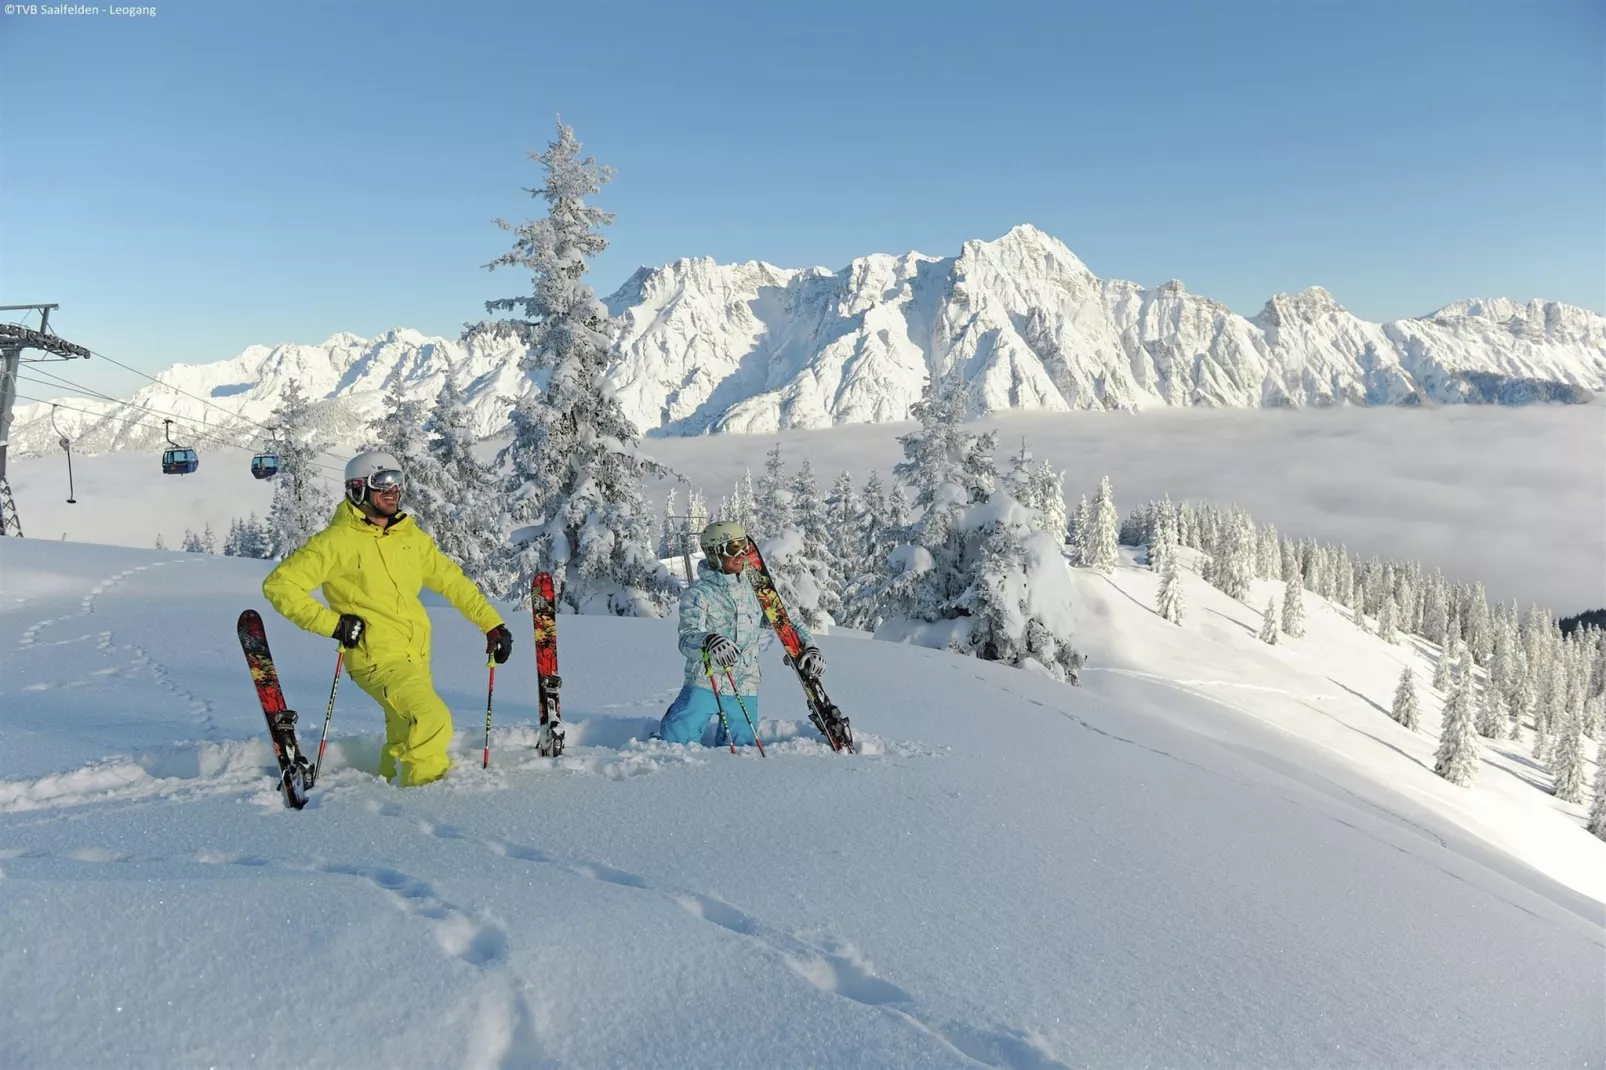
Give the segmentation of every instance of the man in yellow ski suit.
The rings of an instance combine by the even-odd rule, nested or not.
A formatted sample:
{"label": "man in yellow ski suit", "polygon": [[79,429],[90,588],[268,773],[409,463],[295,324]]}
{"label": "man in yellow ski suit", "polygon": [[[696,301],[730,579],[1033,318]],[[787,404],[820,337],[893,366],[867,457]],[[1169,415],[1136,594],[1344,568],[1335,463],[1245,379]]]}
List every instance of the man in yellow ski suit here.
{"label": "man in yellow ski suit", "polygon": [[[499,615],[458,565],[440,552],[431,536],[399,509],[403,472],[393,456],[380,452],[366,452],[353,459],[346,468],[347,497],[339,503],[328,526],[288,556],[264,580],[262,592],[278,612],[306,631],[335,638],[347,647],[345,664],[355,682],[383,707],[387,735],[378,773],[387,780],[400,769],[402,786],[416,786],[440,779],[450,767],[447,752],[453,733],[450,711],[434,689],[430,670],[431,622],[417,595],[424,586],[439,593],[487,635],[487,654],[504,663],[511,649],[511,636]],[[309,593],[320,585],[328,606],[320,604]]]}

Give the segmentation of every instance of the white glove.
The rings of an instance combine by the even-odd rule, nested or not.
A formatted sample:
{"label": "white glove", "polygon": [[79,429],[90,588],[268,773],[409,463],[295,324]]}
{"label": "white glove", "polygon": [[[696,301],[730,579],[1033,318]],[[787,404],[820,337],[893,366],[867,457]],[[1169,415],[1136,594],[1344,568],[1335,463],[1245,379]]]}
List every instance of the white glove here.
{"label": "white glove", "polygon": [[797,660],[797,668],[802,675],[811,679],[816,679],[823,675],[826,664],[822,654],[816,647],[811,646],[804,649]]}
{"label": "white glove", "polygon": [[736,664],[740,655],[739,649],[733,641],[721,635],[710,634],[704,639],[703,648],[712,663],[721,668],[728,668]]}

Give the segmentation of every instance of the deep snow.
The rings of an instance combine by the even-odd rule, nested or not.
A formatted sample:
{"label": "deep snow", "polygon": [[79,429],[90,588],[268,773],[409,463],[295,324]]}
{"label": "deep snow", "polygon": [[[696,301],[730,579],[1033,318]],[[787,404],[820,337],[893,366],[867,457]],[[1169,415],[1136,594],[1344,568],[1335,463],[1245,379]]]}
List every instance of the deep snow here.
{"label": "deep snow", "polygon": [[[764,731],[771,758],[644,741],[679,681],[672,622],[562,617],[558,623],[572,752],[556,761],[534,756],[533,661],[525,618],[511,620],[521,645],[499,675],[491,770],[478,769],[486,682],[480,636],[448,607],[435,605],[437,682],[458,716],[460,763],[444,783],[404,792],[376,780],[379,712],[349,681],[340,690],[330,767],[306,811],[286,811],[265,773],[272,760],[232,629],[238,610],[261,600],[262,561],[8,538],[0,556],[0,1066],[118,1065],[717,1066],[1585,1066],[1604,1059],[1606,852],[1515,746],[1486,754],[1475,788],[1455,789],[1430,773],[1439,702],[1424,685],[1424,732],[1409,733],[1384,715],[1402,659],[1430,675],[1429,649],[1363,637],[1310,594],[1308,637],[1268,649],[1252,636],[1265,588],[1240,605],[1187,575],[1189,616],[1180,630],[1153,615],[1153,575],[1126,564],[1111,577],[1077,571],[1079,639],[1092,659],[1080,689],[1004,667],[845,634],[822,636],[831,690],[853,717],[866,754],[835,756],[816,740],[775,648],[767,651]],[[269,634],[306,739],[320,723],[335,651],[268,613]]]}

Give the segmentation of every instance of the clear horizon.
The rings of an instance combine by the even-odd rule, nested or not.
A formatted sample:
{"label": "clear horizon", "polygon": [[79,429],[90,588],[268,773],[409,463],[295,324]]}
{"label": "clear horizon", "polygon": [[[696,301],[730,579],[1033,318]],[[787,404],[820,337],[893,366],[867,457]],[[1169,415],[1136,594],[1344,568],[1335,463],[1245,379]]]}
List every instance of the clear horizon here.
{"label": "clear horizon", "polygon": [[[525,152],[545,147],[559,112],[593,155],[619,172],[595,203],[618,216],[589,281],[607,295],[636,269],[688,256],[838,270],[867,253],[957,254],[961,245],[1029,222],[1064,242],[1098,275],[1156,285],[1172,277],[1248,316],[1274,294],[1321,284],[1354,313],[1374,322],[1423,314],[1466,297],[1547,298],[1606,312],[1606,94],[1606,8],[1579,0],[1526,4],[1235,5],[1229,12],[1166,4],[1139,12],[1023,3],[977,11],[955,5],[814,5],[803,12],[712,4],[674,11],[630,3],[555,12],[487,2],[454,8],[294,3],[255,8],[159,3],[156,17],[0,16],[13,129],[27,116],[26,150],[8,152],[0,302],[59,301],[52,323],[66,337],[144,371],[229,358],[249,345],[321,341],[340,330],[371,337],[395,326],[453,337],[491,298],[525,291],[527,275],[482,270],[510,244],[491,220],[543,214],[524,189],[540,180]],[[91,388],[124,396],[143,381],[100,360],[51,369]]]}

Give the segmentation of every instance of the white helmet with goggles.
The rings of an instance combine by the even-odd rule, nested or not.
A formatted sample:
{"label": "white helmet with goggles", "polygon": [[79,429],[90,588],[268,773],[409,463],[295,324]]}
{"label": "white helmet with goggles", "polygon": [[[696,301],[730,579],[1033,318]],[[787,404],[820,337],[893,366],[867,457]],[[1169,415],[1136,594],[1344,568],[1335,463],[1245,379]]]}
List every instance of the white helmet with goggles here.
{"label": "white helmet with goggles", "polygon": [[384,451],[365,451],[352,458],[345,467],[344,484],[347,498],[355,505],[360,505],[367,500],[370,492],[381,492],[394,488],[400,491],[406,482],[401,464],[394,455]]}

